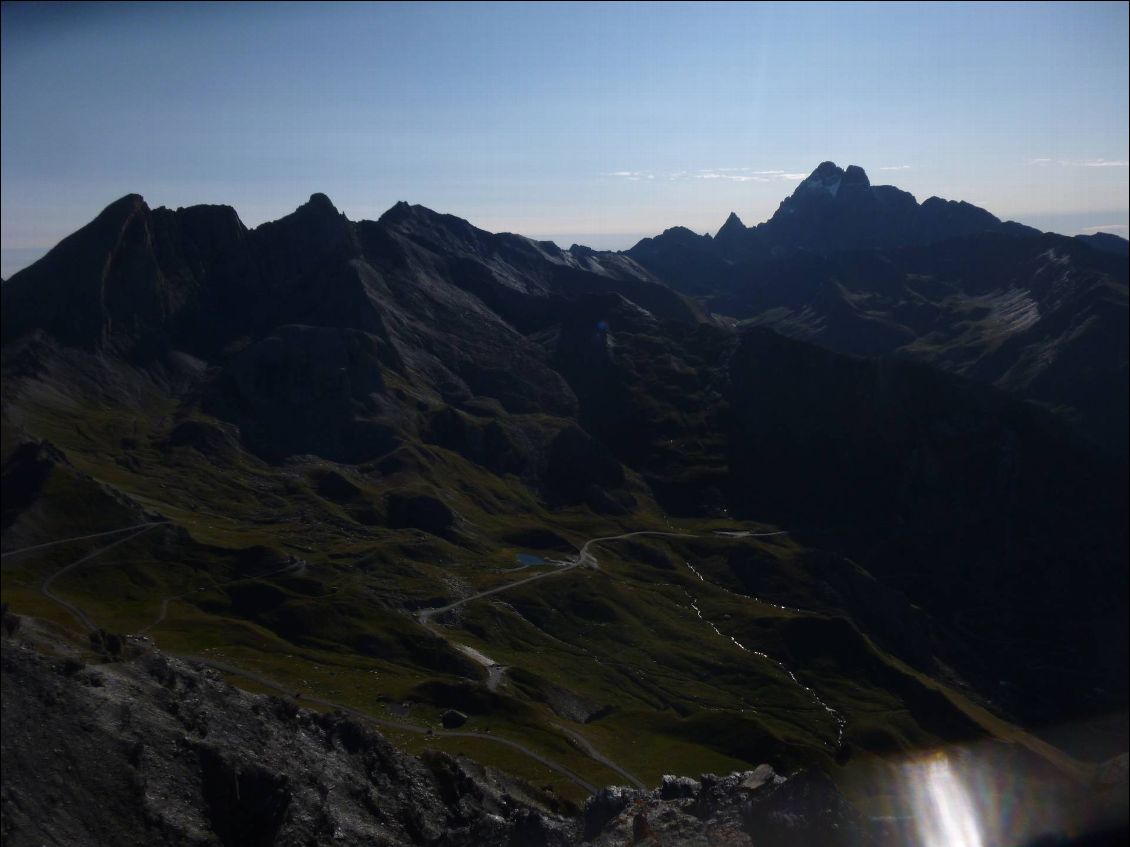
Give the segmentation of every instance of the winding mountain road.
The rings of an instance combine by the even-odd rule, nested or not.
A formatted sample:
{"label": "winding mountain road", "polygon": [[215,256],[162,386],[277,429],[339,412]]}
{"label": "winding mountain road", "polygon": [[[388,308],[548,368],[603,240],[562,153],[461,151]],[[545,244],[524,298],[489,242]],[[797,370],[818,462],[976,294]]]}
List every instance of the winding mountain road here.
{"label": "winding mountain road", "polygon": [[131,529],[136,531],[88,554],[54,572],[44,579],[39,588],[43,595],[66,609],[89,631],[93,632],[98,628],[85,612],[78,606],[54,593],[51,589],[51,584],[57,579],[76,569],[80,566],[111,549],[129,541],[157,526],[163,525],[168,522],[150,522],[121,530],[71,538],[23,549],[15,552],[25,552],[74,541],[116,534]]}
{"label": "winding mountain road", "polygon": [[12,557],[23,553],[30,552],[68,543],[119,534],[132,530],[152,527],[169,523],[168,521],[150,521],[108,531],[56,540],[11,551],[0,554],[0,559]]}
{"label": "winding mountain road", "polygon": [[[473,601],[496,595],[533,582],[566,573],[582,566],[599,569],[599,563],[589,549],[596,544],[646,535],[690,538],[697,537],[693,534],[646,530],[590,539],[583,544],[574,560],[564,566],[480,592],[443,606],[419,610],[416,615],[421,625],[448,642],[452,647],[485,667],[488,673],[487,688],[492,692],[496,690],[501,681],[506,668],[475,648],[456,642],[445,633],[432,625],[432,617],[453,610]],[[645,789],[644,784],[635,776],[596,750],[586,738],[578,732],[553,725],[568,737],[590,758],[620,774],[632,784],[641,789]]]}
{"label": "winding mountain road", "polygon": [[[368,723],[413,734],[439,737],[475,739],[505,746],[522,754],[566,778],[591,795],[600,789],[566,766],[554,761],[519,742],[491,734],[432,729],[408,723],[378,718],[338,702],[306,694],[300,700],[336,710]],[[42,549],[60,544],[134,531],[67,564],[47,576],[39,586],[42,594],[68,611],[90,633],[99,628],[83,609],[50,590],[52,583],[102,554],[137,537],[155,527],[168,524],[163,521],[136,525],[106,532],[63,539],[11,552],[7,555]],[[169,652],[171,656],[225,673],[241,677],[293,698],[293,692],[272,679],[252,671],[196,654],[180,654]],[[190,595],[192,591],[163,598],[157,618],[140,632],[147,632],[165,620],[169,602]],[[255,575],[261,577],[305,567],[305,562],[296,562],[267,573]],[[591,757],[621,774],[627,774],[604,757]],[[593,749],[587,743],[579,745],[586,751]]]}
{"label": "winding mountain road", "polygon": [[[590,539],[584,543],[572,561],[560,567],[483,591],[442,606],[419,610],[415,614],[420,623],[464,654],[485,666],[488,672],[488,689],[495,691],[506,668],[473,647],[456,642],[433,625],[432,618],[477,600],[496,595],[539,580],[563,574],[583,566],[599,569],[599,563],[591,549],[594,545],[642,536],[697,538],[695,534],[664,531],[643,530]],[[516,741],[485,733],[430,729],[413,724],[379,718],[332,700],[306,695],[302,701],[334,709],[371,724],[413,734],[452,738],[467,738],[487,741],[509,747],[561,775],[591,794],[599,789],[574,771]],[[125,533],[129,534],[66,565],[46,577],[40,586],[41,594],[68,610],[89,632],[98,627],[80,607],[54,593],[50,588],[54,581],[109,550],[133,539],[157,526],[166,525],[168,521],[145,523],[110,531],[65,539],[8,552],[7,556],[38,550],[64,543]],[[289,690],[267,676],[197,654],[171,654],[178,658],[250,680],[287,696],[296,696]],[[579,731],[552,724],[589,758],[619,774],[637,788],[647,789],[639,778],[600,752]],[[191,595],[191,591],[163,598],[157,618],[140,632],[148,632],[166,620],[169,602]],[[764,533],[717,531],[716,534],[735,539],[784,535],[787,531]],[[264,577],[302,567],[305,563],[299,562],[257,576]],[[814,694],[790,673],[794,682]]]}
{"label": "winding mountain road", "polygon": [[599,563],[589,550],[592,545],[605,542],[620,540],[643,535],[664,536],[690,538],[699,537],[693,534],[646,530],[626,533],[619,535],[595,538],[586,541],[573,561],[563,566],[477,593],[440,607],[435,607],[419,610],[416,614],[421,623],[427,624],[433,616],[450,611],[473,601],[504,592],[535,581],[558,576],[585,565],[599,570]]}
{"label": "winding mountain road", "polygon": [[[561,567],[484,591],[443,606],[420,610],[416,614],[421,624],[445,640],[456,649],[484,666],[488,672],[488,689],[495,692],[506,668],[476,649],[456,642],[441,631],[432,626],[431,617],[451,611],[473,601],[498,594],[536,581],[565,573],[585,565],[599,570],[599,563],[590,550],[593,545],[640,536],[661,536],[683,538],[696,538],[701,536],[689,533],[643,530],[587,540],[573,561]],[[779,668],[822,709],[830,715],[836,727],[835,748],[842,747],[846,720],[811,687],[803,683],[792,670],[776,659],[760,651],[749,649],[732,636],[725,636],[713,622],[706,620],[692,598],[692,607],[700,618],[710,625],[716,634],[731,641],[740,650],[751,653]],[[579,732],[556,727],[574,740],[591,758],[611,768],[639,787],[643,787],[637,778],[598,752]],[[733,540],[781,536],[789,534],[787,530],[758,533],[744,530],[714,530],[715,535]],[[702,575],[688,563],[688,567],[703,581]]]}
{"label": "winding mountain road", "polygon": [[594,748],[590,742],[579,732],[557,724],[552,724],[553,727],[567,736],[590,758],[602,764],[621,775],[631,784],[641,790],[648,790],[646,785],[633,774],[617,764]]}

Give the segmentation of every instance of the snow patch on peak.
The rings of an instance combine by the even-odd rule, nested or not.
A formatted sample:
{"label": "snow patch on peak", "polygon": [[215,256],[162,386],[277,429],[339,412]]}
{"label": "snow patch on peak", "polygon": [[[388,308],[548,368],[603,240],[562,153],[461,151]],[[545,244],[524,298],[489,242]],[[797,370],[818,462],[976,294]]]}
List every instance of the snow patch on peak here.
{"label": "snow patch on peak", "polygon": [[816,193],[823,192],[833,197],[837,194],[842,183],[841,177],[826,181],[815,177],[809,177],[800,187],[808,193]]}
{"label": "snow patch on peak", "polygon": [[823,192],[835,197],[839,190],[845,175],[845,171],[829,161],[820,164],[798,187],[795,193],[818,193]]}

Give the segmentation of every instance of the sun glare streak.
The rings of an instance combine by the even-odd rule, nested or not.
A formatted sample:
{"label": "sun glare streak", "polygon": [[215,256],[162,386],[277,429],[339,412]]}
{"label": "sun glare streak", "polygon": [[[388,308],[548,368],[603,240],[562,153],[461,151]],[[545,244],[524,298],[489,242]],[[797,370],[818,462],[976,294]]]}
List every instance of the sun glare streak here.
{"label": "sun glare streak", "polygon": [[976,806],[959,772],[946,753],[937,753],[927,759],[906,765],[906,779],[910,786],[915,815],[915,825],[922,847],[984,847]]}

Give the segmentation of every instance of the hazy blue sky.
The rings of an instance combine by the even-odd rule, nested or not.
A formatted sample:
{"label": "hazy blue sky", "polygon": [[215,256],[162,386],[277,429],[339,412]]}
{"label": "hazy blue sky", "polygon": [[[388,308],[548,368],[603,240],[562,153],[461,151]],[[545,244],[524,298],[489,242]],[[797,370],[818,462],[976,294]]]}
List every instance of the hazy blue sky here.
{"label": "hazy blue sky", "polygon": [[489,5],[4,5],[2,27],[2,207],[0,234],[5,276],[125,193],[141,192],[152,205],[231,204],[249,226],[286,214],[316,191],[325,192],[352,218],[376,217],[400,198],[458,215],[488,229],[620,249],[676,223],[712,233],[733,209],[749,224],[760,222],[821,160],[860,164],[876,182],[892,182],[924,199],[932,194],[981,204],[998,215],[1069,233],[1099,229],[1128,234],[1128,5],[1120,3],[1050,5]]}

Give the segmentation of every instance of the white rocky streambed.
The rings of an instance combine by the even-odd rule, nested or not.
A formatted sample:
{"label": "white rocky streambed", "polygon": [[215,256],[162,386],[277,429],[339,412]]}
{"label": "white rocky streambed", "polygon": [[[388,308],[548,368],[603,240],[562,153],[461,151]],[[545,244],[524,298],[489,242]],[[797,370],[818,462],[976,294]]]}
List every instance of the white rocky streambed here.
{"label": "white rocky streambed", "polygon": [[[805,691],[812,700],[832,717],[836,727],[836,740],[835,745],[838,749],[842,744],[846,720],[820,697],[814,689],[800,681],[794,672],[781,662],[763,652],[749,649],[735,637],[724,634],[714,622],[704,616],[698,605],[697,599],[689,590],[684,589],[692,610],[696,613],[697,617],[709,625],[716,635],[729,641],[739,649],[752,654],[774,665],[788,676],[793,683]],[[766,602],[754,597],[749,597],[757,602],[786,610],[800,612],[801,610]],[[704,576],[688,562],[683,562],[700,581],[707,582]],[[728,593],[734,594],[723,588]]]}

